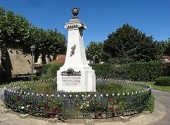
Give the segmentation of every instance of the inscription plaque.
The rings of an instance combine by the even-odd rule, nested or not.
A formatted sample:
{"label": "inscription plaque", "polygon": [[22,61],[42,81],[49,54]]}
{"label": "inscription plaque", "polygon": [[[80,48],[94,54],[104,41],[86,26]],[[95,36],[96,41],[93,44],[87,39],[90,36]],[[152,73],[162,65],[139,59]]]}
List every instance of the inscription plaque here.
{"label": "inscription plaque", "polygon": [[62,84],[65,86],[80,86],[80,76],[62,76]]}

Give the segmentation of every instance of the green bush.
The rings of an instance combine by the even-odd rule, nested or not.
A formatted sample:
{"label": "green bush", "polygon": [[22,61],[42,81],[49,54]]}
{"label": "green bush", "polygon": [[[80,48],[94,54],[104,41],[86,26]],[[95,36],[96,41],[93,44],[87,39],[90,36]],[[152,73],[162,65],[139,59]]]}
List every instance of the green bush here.
{"label": "green bush", "polygon": [[89,65],[92,66],[92,69],[95,70],[96,77],[99,78],[111,78],[112,77],[111,64],[106,63],[104,64],[93,64]]}
{"label": "green bush", "polygon": [[107,63],[103,64],[91,64],[90,67],[91,65],[94,71],[95,69],[96,77],[99,78],[110,78],[114,79],[118,78],[121,79],[119,78],[124,79],[128,79],[128,65],[124,64],[125,65],[121,64],[122,65],[116,64],[112,64]]}
{"label": "green bush", "polygon": [[162,63],[159,61],[151,61],[149,62],[136,62],[130,63],[129,68],[129,77],[131,80],[138,81],[152,81],[159,77],[160,75],[161,77],[162,71],[161,66],[162,68]]}
{"label": "green bush", "polygon": [[112,76],[111,78],[116,79],[129,79],[129,65],[127,64],[113,64],[111,68],[111,72]]}
{"label": "green bush", "polygon": [[156,79],[155,80],[155,85],[164,86],[170,86],[170,77],[166,76],[162,76],[164,77],[160,77]]}
{"label": "green bush", "polygon": [[163,71],[162,70],[162,63],[159,61],[152,61],[148,62],[135,62],[127,64],[91,64],[92,67],[95,71],[97,77],[100,78],[110,78],[117,79],[115,78],[122,79],[129,79],[135,81],[152,81],[161,76]]}
{"label": "green bush", "polygon": [[[96,77],[99,78],[103,78],[121,79],[127,79],[135,81],[153,81],[164,73],[165,70],[167,73],[166,67],[159,61],[151,61],[149,62],[136,62],[124,64],[112,64],[108,63],[100,64],[90,64],[90,67],[91,65],[94,71],[95,69]],[[43,77],[49,78],[53,78],[56,77],[56,71],[63,65],[59,64],[46,64],[48,65],[44,65],[42,71]]]}
{"label": "green bush", "polygon": [[53,64],[51,65],[50,65],[47,71],[47,75],[51,77],[52,78],[57,77],[57,72],[60,68],[62,65],[63,64]]}
{"label": "green bush", "polygon": [[54,78],[58,75],[56,74],[58,70],[59,70],[62,65],[63,64],[45,64],[44,66],[43,64],[42,72],[42,76],[40,76],[40,79],[43,79]]}
{"label": "green bush", "polygon": [[42,75],[47,75],[47,72],[48,68],[53,64],[44,64],[42,68]]}
{"label": "green bush", "polygon": [[151,114],[154,110],[155,106],[155,97],[153,95],[149,95],[147,100],[146,103],[146,109],[145,110],[150,112]]}

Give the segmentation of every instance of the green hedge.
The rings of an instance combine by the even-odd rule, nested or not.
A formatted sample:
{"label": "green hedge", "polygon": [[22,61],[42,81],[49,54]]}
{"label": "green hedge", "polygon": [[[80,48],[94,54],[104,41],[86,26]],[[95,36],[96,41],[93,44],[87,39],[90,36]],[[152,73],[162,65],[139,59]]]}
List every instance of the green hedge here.
{"label": "green hedge", "polygon": [[56,72],[57,74],[57,70],[59,70],[62,65],[63,64],[45,64],[42,69],[42,75],[46,78],[54,78],[57,76]]}
{"label": "green hedge", "polygon": [[155,85],[166,86],[170,86],[170,77],[166,76],[162,76],[164,77],[160,77],[156,79],[155,80]]}
{"label": "green hedge", "polygon": [[42,75],[47,75],[47,71],[52,64],[44,64],[42,68]]}
{"label": "green hedge", "polygon": [[92,66],[92,69],[95,70],[96,76],[98,78],[112,78],[116,79],[114,78],[128,79],[128,71],[129,73],[128,69],[128,65],[111,64],[106,63],[104,64],[93,64],[89,65]]}
{"label": "green hedge", "polygon": [[129,68],[129,77],[131,80],[138,81],[152,81],[156,79],[157,78],[162,75],[162,63],[159,61],[151,61],[149,62],[138,62],[130,63]]}
{"label": "green hedge", "polygon": [[60,68],[62,65],[60,64],[54,64],[52,65],[48,68],[47,73],[49,76],[53,78],[57,76],[57,72]]}
{"label": "green hedge", "polygon": [[[166,69],[167,66],[159,61],[152,61],[148,62],[135,62],[127,64],[111,64],[107,63],[103,64],[91,64],[92,67],[95,71],[97,79],[98,78],[105,78],[122,79],[127,79],[135,81],[153,81],[160,76],[161,76],[164,74],[169,75],[169,74]],[[53,77],[52,78],[56,77],[56,71],[63,65],[59,64],[48,64],[43,66],[42,74],[44,74],[49,77]]]}
{"label": "green hedge", "polygon": [[145,102],[146,104],[146,109],[145,110],[150,112],[151,114],[154,110],[155,106],[155,97],[153,95],[149,95],[147,101]]}
{"label": "green hedge", "polygon": [[162,63],[159,61],[151,61],[149,62],[135,62],[127,64],[93,64],[91,65],[92,67],[95,71],[97,77],[102,78],[108,78],[127,79],[135,81],[152,81],[154,80],[163,74]]}
{"label": "green hedge", "polygon": [[96,77],[101,78],[111,78],[112,76],[111,64],[110,64],[104,63],[106,64],[93,64],[89,65],[92,66],[92,69],[95,70]]}

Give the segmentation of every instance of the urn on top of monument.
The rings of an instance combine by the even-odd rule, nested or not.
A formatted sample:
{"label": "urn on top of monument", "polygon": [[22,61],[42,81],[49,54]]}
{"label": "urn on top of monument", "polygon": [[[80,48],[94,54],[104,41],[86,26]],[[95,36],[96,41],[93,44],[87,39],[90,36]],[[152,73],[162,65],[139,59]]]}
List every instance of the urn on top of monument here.
{"label": "urn on top of monument", "polygon": [[81,21],[77,16],[79,13],[79,8],[73,8],[72,11],[73,17],[68,21],[70,22],[66,23],[65,27],[63,28],[68,29],[76,28],[77,26],[77,28],[85,30],[86,28],[85,24],[82,22]]}
{"label": "urn on top of monument", "polygon": [[73,8],[72,10],[72,14],[75,16],[72,18],[79,18],[77,16],[79,12],[79,8]]}

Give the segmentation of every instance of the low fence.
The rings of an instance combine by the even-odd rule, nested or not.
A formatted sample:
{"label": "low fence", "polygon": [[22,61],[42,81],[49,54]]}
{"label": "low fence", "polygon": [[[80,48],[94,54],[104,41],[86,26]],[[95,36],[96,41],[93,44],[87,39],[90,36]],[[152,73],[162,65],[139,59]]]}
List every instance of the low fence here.
{"label": "low fence", "polygon": [[107,94],[97,93],[63,93],[65,92],[48,95],[38,94],[27,92],[25,92],[21,90],[17,90],[16,87],[14,88],[7,86],[4,91],[4,101],[7,107],[13,109],[13,110],[21,113],[28,114],[36,116],[51,118],[53,118],[57,117],[62,119],[73,118],[109,118],[124,115],[122,116],[131,115],[142,112],[146,107],[147,109],[147,101],[148,103],[150,96],[151,98],[151,87],[147,85],[143,85],[134,83],[135,84],[130,84],[126,83],[126,85],[131,85],[142,88],[141,91],[132,92],[120,93]]}

